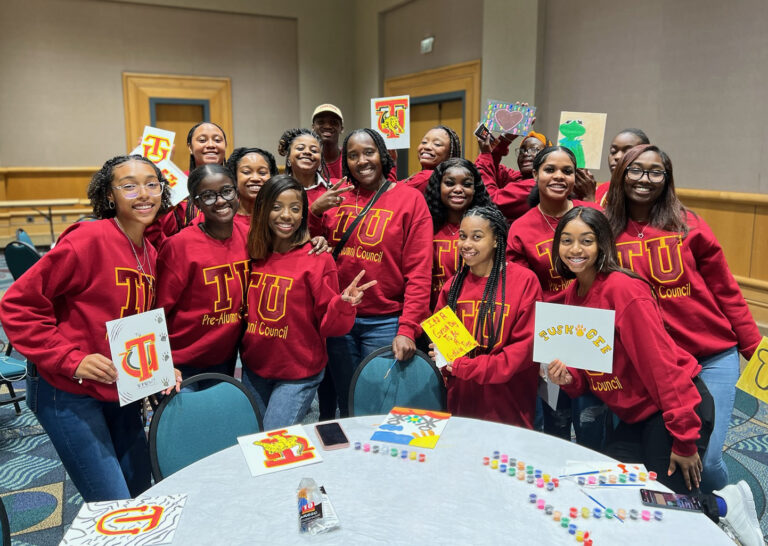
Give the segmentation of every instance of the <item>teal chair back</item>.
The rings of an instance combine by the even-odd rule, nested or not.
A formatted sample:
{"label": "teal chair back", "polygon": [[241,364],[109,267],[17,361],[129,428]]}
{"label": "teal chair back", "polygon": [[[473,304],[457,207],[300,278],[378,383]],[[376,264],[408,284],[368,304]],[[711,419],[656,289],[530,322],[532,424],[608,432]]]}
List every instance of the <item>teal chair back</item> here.
{"label": "teal chair back", "polygon": [[24,243],[34,248],[34,244],[29,234],[22,228],[18,228],[16,231],[16,240]]}
{"label": "teal chair back", "polygon": [[2,538],[2,546],[11,546],[10,528],[9,519],[3,502],[0,496],[0,535]]}
{"label": "teal chair back", "polygon": [[9,270],[14,280],[18,279],[21,275],[34,265],[40,259],[40,255],[32,245],[19,241],[12,241],[5,247],[4,252],[6,262]]}
{"label": "teal chair back", "polygon": [[349,410],[351,416],[386,414],[395,406],[422,409],[445,410],[446,402],[446,390],[442,375],[428,356],[418,350],[409,361],[395,362],[391,347],[382,347],[372,353],[359,364],[352,378],[349,395]]}
{"label": "teal chair back", "polygon": [[20,402],[25,400],[25,394],[17,395],[15,392],[12,383],[18,381],[25,379],[27,371],[27,365],[26,361],[17,359],[11,356],[12,346],[8,343],[5,354],[0,355],[0,387],[5,386],[9,390],[10,398],[6,398],[0,399],[0,406],[9,404],[13,404],[17,414],[21,414]]}
{"label": "teal chair back", "polygon": [[163,399],[152,417],[149,434],[150,457],[154,476],[157,481],[207,456],[237,444],[237,437],[262,431],[262,418],[255,400],[240,382],[226,375],[210,373],[204,373],[185,380],[181,385],[182,390],[198,382],[216,382],[212,386],[196,391],[174,392]]}

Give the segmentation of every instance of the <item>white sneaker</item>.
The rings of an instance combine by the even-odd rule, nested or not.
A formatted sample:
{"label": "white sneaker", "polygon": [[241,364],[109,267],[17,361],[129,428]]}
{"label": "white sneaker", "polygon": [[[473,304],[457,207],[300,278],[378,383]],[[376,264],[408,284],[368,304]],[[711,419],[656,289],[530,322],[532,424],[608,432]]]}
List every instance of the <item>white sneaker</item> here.
{"label": "white sneaker", "polygon": [[735,484],[730,484],[718,491],[713,491],[714,494],[724,499],[727,506],[726,515],[720,518],[720,522],[726,525],[733,533],[743,546],[764,546],[765,543],[756,512],[754,499],[748,484],[743,480]]}

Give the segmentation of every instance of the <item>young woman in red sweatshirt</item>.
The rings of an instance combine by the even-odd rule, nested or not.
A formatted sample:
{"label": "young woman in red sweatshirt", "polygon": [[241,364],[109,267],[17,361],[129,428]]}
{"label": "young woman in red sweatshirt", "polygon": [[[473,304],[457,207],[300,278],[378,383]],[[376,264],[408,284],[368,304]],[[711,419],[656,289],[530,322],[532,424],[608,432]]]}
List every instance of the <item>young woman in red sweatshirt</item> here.
{"label": "young woman in red sweatshirt", "polygon": [[425,195],[433,226],[433,251],[432,284],[430,303],[430,309],[434,310],[439,295],[445,282],[457,271],[459,263],[458,245],[459,235],[459,225],[465,212],[474,207],[494,207],[478,170],[469,160],[461,158],[452,158],[443,162],[435,168],[429,180]]}
{"label": "young woman in red sweatshirt", "polygon": [[318,134],[309,129],[299,128],[301,129],[290,129],[284,132],[278,143],[278,153],[286,158],[285,167],[285,173],[295,177],[305,189],[310,207],[318,197],[326,192],[329,187],[330,180],[326,180],[321,174],[323,170],[322,140]]}
{"label": "young woman in red sweatshirt", "polygon": [[0,321],[13,346],[28,359],[27,403],[49,436],[66,470],[86,502],[133,498],[150,486],[150,468],[148,450],[140,412],[141,401],[120,407],[116,385],[117,371],[111,360],[105,322],[150,310],[154,304],[156,250],[143,238],[145,228],[152,223],[158,211],[170,205],[168,188],[162,174],[151,161],[135,155],[114,157],[92,177],[88,190],[94,214],[100,221],[73,224],[61,235],[55,247],[11,286],[0,303]]}
{"label": "young woman in red sweatshirt", "polygon": [[190,199],[203,214],[203,221],[187,228],[165,241],[160,250],[157,263],[157,305],[165,310],[174,364],[184,379],[200,373],[211,372],[233,375],[239,342],[243,331],[242,319],[244,304],[244,296],[249,276],[249,259],[247,251],[247,228],[233,221],[239,205],[237,188],[229,170],[219,165],[212,164],[199,167],[191,171],[188,181]]}
{"label": "young woman in red sweatshirt", "polygon": [[345,335],[354,325],[356,307],[362,300],[365,290],[376,285],[376,280],[357,286],[366,272],[358,272],[340,295],[336,264],[328,253],[307,257],[310,244],[307,224],[308,202],[304,187],[290,175],[278,175],[267,182],[257,195],[251,229],[248,238],[248,250],[252,260],[247,295],[247,323],[240,350],[243,366],[243,382],[254,394],[262,412],[264,428],[268,430],[300,423],[307,412],[323,377],[327,359],[325,337]]}
{"label": "young woman in red sweatshirt", "polygon": [[[415,352],[415,340],[420,332],[420,323],[428,316],[432,255],[432,221],[422,194],[402,183],[390,183],[386,178],[394,164],[380,135],[369,129],[359,129],[346,136],[342,151],[344,176],[350,180],[354,189],[339,195],[339,205],[324,211],[320,217],[310,213],[310,226],[314,225],[314,233],[322,233],[335,248],[341,286],[346,285],[364,268],[367,272],[366,278],[378,279],[378,285],[367,293],[365,301],[359,306],[354,328],[347,336],[328,339],[329,366],[336,388],[341,416],[348,415],[347,399],[352,374],[360,362],[370,353],[383,346],[391,346],[396,358],[402,361],[409,360]],[[376,195],[380,196],[352,230],[351,225]],[[339,244],[347,230],[350,234],[343,247]]]}
{"label": "young woman in red sweatshirt", "polygon": [[256,196],[263,185],[272,177],[278,175],[278,170],[274,156],[269,152],[259,148],[240,147],[235,149],[226,162],[226,166],[237,183],[239,206],[234,219],[235,223],[244,226],[246,233],[250,227],[251,217]]}
{"label": "young woman in red sweatshirt", "polygon": [[700,457],[706,449],[714,420],[714,404],[705,384],[698,376],[701,367],[691,355],[676,345],[668,334],[650,285],[634,273],[620,269],[610,224],[602,213],[585,207],[577,207],[568,212],[559,223],[553,243],[553,250],[557,255],[555,266],[562,277],[577,279],[565,292],[565,304],[602,309],[615,310],[615,335],[613,343],[613,367],[611,373],[601,373],[566,367],[567,355],[549,364],[547,376],[572,397],[590,391],[606,403],[621,421],[610,435],[605,453],[625,462],[639,462],[658,474],[660,481],[678,493],[699,487],[702,464]]}
{"label": "young woman in red sweatshirt", "polygon": [[[556,227],[560,218],[575,206],[595,205],[570,198],[576,179],[576,160],[570,149],[560,146],[551,146],[545,148],[536,155],[532,164],[532,173],[538,189],[539,203],[514,222],[510,228],[507,249],[507,259],[529,268],[536,274],[542,288],[544,301],[558,303],[562,302],[564,290],[572,281],[561,277],[554,267],[554,257],[551,253],[551,245]],[[544,432],[570,440],[572,423],[578,442],[593,448],[598,447],[603,439],[603,428],[600,424],[599,416],[602,406],[593,396],[586,396],[573,403],[566,395],[560,395],[555,411],[547,404],[541,404]]]}
{"label": "young woman in red sweatshirt", "polygon": [[[612,174],[625,153],[627,153],[633,147],[645,144],[650,144],[650,140],[643,130],[635,128],[628,128],[619,132],[612,140],[609,148],[608,163],[610,173]],[[610,181],[598,184],[595,195],[595,202],[605,209],[606,206],[608,189],[610,185]]]}
{"label": "young woman in red sweatshirt", "polygon": [[464,216],[461,222],[459,235],[459,249],[464,265],[448,284],[441,291],[437,307],[450,306],[479,343],[479,347],[466,356],[456,359],[447,365],[448,410],[456,415],[483,419],[532,428],[534,419],[538,367],[532,360],[535,302],[541,299],[541,290],[535,275],[529,270],[513,263],[506,263],[505,256],[507,225],[505,218],[495,206],[471,208]]}
{"label": "young woman in red sweatshirt", "polygon": [[450,158],[461,158],[461,142],[456,132],[444,125],[439,125],[427,131],[416,150],[422,170],[412,175],[401,182],[424,193],[433,170],[441,163]]}
{"label": "young woman in red sweatshirt", "polygon": [[606,213],[617,240],[617,249],[621,265],[634,271],[653,284],[672,339],[697,359],[702,368],[701,377],[711,392],[716,404],[716,421],[709,448],[704,458],[704,491],[723,487],[728,481],[728,473],[721,454],[735,399],[735,384],[740,374],[739,352],[748,360],[761,340],[761,336],[738,286],[729,269],[720,244],[704,220],[683,207],[676,195],[672,165],[668,156],[655,145],[641,145],[628,150],[613,172]]}

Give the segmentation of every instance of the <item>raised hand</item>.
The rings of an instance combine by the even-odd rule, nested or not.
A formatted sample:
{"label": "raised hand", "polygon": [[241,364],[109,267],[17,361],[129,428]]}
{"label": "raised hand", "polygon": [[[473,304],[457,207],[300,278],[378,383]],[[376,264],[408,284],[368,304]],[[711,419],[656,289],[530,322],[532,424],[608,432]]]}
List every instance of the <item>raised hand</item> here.
{"label": "raised hand", "polygon": [[311,213],[319,217],[326,211],[341,204],[342,200],[341,194],[351,190],[353,186],[347,185],[347,180],[345,176],[335,184],[332,185],[327,191],[317,198],[310,208]]}

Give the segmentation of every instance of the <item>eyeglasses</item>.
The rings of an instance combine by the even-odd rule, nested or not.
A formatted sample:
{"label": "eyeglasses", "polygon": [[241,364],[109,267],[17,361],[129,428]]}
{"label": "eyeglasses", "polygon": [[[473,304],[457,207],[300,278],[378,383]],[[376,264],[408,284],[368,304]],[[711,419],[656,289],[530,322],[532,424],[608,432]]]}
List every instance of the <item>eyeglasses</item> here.
{"label": "eyeglasses", "polygon": [[516,154],[519,155],[521,154],[527,156],[534,156],[534,157],[544,148],[535,148],[537,147],[524,149],[524,148],[519,147],[515,149]]}
{"label": "eyeglasses", "polygon": [[219,196],[226,201],[232,201],[237,194],[237,192],[234,186],[225,186],[218,192],[211,190],[204,191],[194,198],[201,200],[203,204],[209,206],[214,204],[217,200]]}
{"label": "eyeglasses", "polygon": [[645,170],[635,167],[631,167],[626,170],[626,176],[629,180],[636,181],[640,181],[645,174],[651,183],[660,183],[664,181],[666,176],[666,171],[662,170]]}
{"label": "eyeglasses", "polygon": [[138,197],[142,187],[145,189],[148,195],[153,196],[158,196],[162,194],[164,187],[164,183],[157,181],[151,181],[144,184],[128,183],[121,185],[113,186],[113,188],[121,191],[124,197],[131,199]]}

